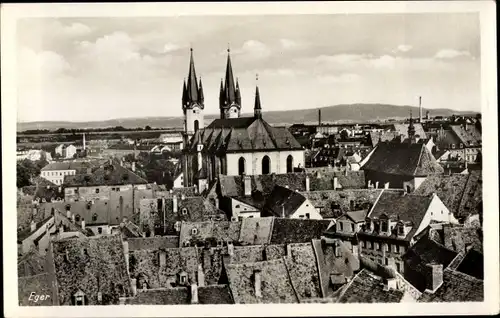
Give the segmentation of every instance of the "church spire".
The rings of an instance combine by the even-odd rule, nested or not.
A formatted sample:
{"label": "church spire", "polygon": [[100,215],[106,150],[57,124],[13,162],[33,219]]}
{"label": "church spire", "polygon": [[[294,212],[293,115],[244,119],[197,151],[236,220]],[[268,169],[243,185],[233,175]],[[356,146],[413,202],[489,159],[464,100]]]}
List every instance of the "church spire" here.
{"label": "church spire", "polygon": [[228,51],[225,77],[223,80],[223,86],[220,95],[220,106],[221,118],[238,118],[240,114],[241,106],[241,95],[239,89],[239,84],[237,80],[235,85],[231,61],[230,50],[228,46],[227,53]]}
{"label": "church spire", "polygon": [[415,128],[413,123],[412,112],[410,109],[410,117],[408,129],[408,137],[410,141],[410,143],[414,143],[415,137]]}
{"label": "church spire", "polygon": [[236,92],[232,67],[230,53],[230,49],[228,48],[227,50],[228,54],[227,58],[227,62],[225,78],[225,90],[226,90],[225,94],[226,100],[229,105],[234,102],[236,102]]}
{"label": "church spire", "polygon": [[254,117],[256,118],[260,118],[262,117],[261,110],[262,109],[261,106],[260,96],[258,84],[258,75],[256,75],[256,83],[257,81],[256,88],[255,98],[254,113]]}
{"label": "church spire", "polygon": [[198,95],[199,97],[199,101],[202,105],[204,102],[204,96],[202,82],[202,81],[200,76],[199,84],[199,88]]}
{"label": "church spire", "polygon": [[185,105],[187,101],[187,91],[186,82],[184,78],[183,83],[183,87],[182,100],[182,104]]}
{"label": "church spire", "polygon": [[190,57],[190,61],[188,78],[187,83],[187,98],[190,103],[198,102],[198,87],[195,68],[194,61],[193,53],[193,49],[191,47],[190,50],[191,54]]}
{"label": "church spire", "polygon": [[241,106],[241,96],[240,91],[238,78],[236,78],[236,103]]}

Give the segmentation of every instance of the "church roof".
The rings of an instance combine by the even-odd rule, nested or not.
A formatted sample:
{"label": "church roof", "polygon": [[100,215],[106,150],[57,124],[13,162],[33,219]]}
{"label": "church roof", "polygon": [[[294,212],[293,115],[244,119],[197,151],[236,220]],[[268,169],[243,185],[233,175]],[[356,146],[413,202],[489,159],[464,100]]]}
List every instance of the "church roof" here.
{"label": "church roof", "polygon": [[248,117],[230,119],[215,119],[209,126],[193,136],[192,146],[192,150],[195,150],[196,144],[203,143],[205,151],[212,152],[240,152],[264,150],[303,150],[301,146],[289,131],[285,128],[278,128],[270,126],[267,122],[260,118]]}

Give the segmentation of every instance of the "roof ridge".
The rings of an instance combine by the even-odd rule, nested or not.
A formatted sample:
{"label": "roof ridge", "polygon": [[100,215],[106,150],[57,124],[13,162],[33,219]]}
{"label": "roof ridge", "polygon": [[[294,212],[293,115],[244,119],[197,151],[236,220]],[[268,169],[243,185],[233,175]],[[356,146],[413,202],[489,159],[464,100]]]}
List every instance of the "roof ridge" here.
{"label": "roof ridge", "polygon": [[300,300],[299,295],[294,285],[290,271],[290,270],[287,264],[287,256],[284,256],[282,257],[283,261],[287,274],[288,279],[294,293],[295,297],[300,304]]}

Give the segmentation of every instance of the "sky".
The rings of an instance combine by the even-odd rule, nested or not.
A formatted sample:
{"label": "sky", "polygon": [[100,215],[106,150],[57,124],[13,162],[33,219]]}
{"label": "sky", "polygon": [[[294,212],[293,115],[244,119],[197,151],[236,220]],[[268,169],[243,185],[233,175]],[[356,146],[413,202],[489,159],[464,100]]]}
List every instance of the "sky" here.
{"label": "sky", "polygon": [[400,105],[417,105],[419,95],[425,108],[448,108],[456,110],[480,111],[480,35],[479,16],[474,13],[416,13],[412,14],[351,14],[260,16],[209,16],[90,18],[31,18],[19,20],[17,26],[17,52],[18,122],[39,121],[94,121],[120,118],[181,116],[182,81],[188,75],[189,47],[193,48],[197,75],[202,78],[205,97],[205,114],[217,114],[219,86],[225,71],[228,47],[230,47],[234,74],[238,77],[242,94],[242,113],[252,113],[257,73],[263,111],[315,108],[340,104],[363,103],[384,103]]}

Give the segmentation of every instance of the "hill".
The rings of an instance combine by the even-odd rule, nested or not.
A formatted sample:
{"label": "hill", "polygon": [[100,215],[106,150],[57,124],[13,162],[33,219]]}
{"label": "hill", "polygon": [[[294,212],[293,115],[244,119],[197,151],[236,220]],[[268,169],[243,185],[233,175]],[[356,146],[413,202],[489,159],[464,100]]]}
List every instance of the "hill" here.
{"label": "hill", "polygon": [[[390,119],[397,119],[408,118],[411,110],[414,117],[418,117],[419,111],[418,107],[381,104],[348,104],[323,107],[321,109],[323,123],[375,122]],[[36,129],[44,129],[55,130],[59,128],[75,129],[90,128],[101,128],[121,126],[128,128],[144,127],[148,125],[152,127],[163,128],[171,127],[181,128],[183,125],[183,117],[145,117],[143,118],[133,118],[115,119],[103,121],[85,122],[54,121],[40,122],[26,122],[17,124],[17,131],[22,131]],[[263,117],[271,124],[318,123],[318,108],[314,109],[308,109],[284,111],[276,111],[264,112]],[[431,116],[447,116],[456,115],[477,114],[477,112],[464,112],[448,109],[427,109],[423,108],[423,116],[429,110]],[[206,125],[214,119],[219,117],[215,114],[207,114],[205,117]],[[251,113],[246,113],[241,116],[251,116]]]}

